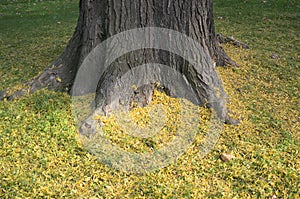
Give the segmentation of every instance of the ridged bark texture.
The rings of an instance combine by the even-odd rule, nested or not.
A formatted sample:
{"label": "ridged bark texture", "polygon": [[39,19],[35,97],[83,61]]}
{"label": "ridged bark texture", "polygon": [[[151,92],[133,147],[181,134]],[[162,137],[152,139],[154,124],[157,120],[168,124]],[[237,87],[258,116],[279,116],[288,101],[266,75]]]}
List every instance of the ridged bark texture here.
{"label": "ridged bark texture", "polygon": [[[217,65],[234,64],[231,59],[227,56],[217,42],[214,26],[212,0],[80,0],[80,13],[76,29],[65,50],[60,57],[51,64],[50,68],[46,69],[43,74],[28,83],[31,94],[40,88],[47,87],[51,89],[68,90],[72,85],[78,70],[85,57],[99,44],[108,38],[121,32],[135,28],[152,27],[158,27],[170,29],[183,33],[200,43],[205,51]],[[117,95],[120,100],[125,97],[120,93],[113,93],[113,87],[121,76],[133,68],[142,64],[151,63],[158,63],[167,65],[184,75],[191,86],[191,88],[197,95],[196,99],[189,99],[198,104],[202,105],[209,101],[207,105],[215,108],[221,118],[226,119],[227,115],[227,110],[225,104],[226,95],[213,65],[206,64],[201,68],[196,68],[181,57],[166,51],[154,49],[140,49],[120,57],[106,70],[95,87],[97,87],[97,103],[105,101],[101,106],[109,106]],[[149,69],[143,74],[137,74],[136,79],[143,78],[150,80],[151,82],[155,76],[155,81],[159,82],[162,80],[166,81],[169,80],[157,71]],[[132,85],[124,85],[129,82],[124,81],[119,86],[125,89],[130,89]],[[172,93],[177,94],[175,86],[167,89]]]}

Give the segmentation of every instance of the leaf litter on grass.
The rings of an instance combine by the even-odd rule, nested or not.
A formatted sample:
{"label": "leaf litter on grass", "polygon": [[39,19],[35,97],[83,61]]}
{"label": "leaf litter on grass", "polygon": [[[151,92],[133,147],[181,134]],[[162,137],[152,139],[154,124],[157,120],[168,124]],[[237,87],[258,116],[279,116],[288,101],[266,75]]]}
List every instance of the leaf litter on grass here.
{"label": "leaf litter on grass", "polygon": [[[58,197],[79,198],[250,198],[267,198],[275,196],[279,198],[299,198],[299,177],[300,173],[299,150],[299,81],[299,54],[297,49],[299,26],[297,22],[297,1],[276,1],[270,0],[266,3],[246,1],[231,2],[215,0],[215,16],[222,15],[222,19],[216,21],[218,30],[250,45],[251,49],[246,51],[226,45],[223,46],[227,53],[240,64],[240,68],[217,68],[226,91],[230,97],[228,105],[234,118],[242,120],[239,126],[225,125],[221,135],[213,151],[204,158],[197,156],[202,139],[201,135],[196,136],[195,141],[182,157],[170,165],[151,173],[135,175],[117,171],[100,163],[78,143],[76,127],[71,116],[70,97],[64,94],[50,91],[40,91],[30,96],[13,102],[0,101],[0,198]],[[24,70],[28,79],[31,70],[38,71],[49,64],[49,60],[57,56],[56,47],[49,49],[58,31],[64,35],[56,42],[61,50],[62,45],[58,42],[67,42],[67,37],[75,24],[68,26],[51,26],[50,19],[58,3],[53,1],[49,7],[49,34],[38,40],[39,30],[34,43],[30,37],[31,32],[26,32],[26,19],[20,29],[16,29],[16,37],[1,37],[1,56],[5,62],[1,62],[3,79],[1,83],[2,88],[19,83]],[[222,153],[231,154],[237,158],[225,163],[219,158]],[[140,146],[135,148],[131,146],[131,150],[151,150],[151,145],[141,142]],[[19,35],[26,37],[30,44],[18,41]],[[15,4],[11,4],[7,13],[15,13]],[[279,54],[279,59],[270,59],[272,53]],[[147,116],[144,122],[137,119],[140,125],[147,125]],[[43,59],[30,59],[32,52],[38,57]],[[47,5],[50,1],[37,2]],[[262,20],[265,14],[270,20]],[[167,137],[161,141],[169,141]],[[14,48],[10,43],[17,44]],[[73,2],[75,8],[78,2]],[[125,140],[124,147],[129,140]],[[0,9],[6,9],[3,5]],[[4,21],[7,27],[8,21]],[[144,111],[140,109],[136,113]]]}

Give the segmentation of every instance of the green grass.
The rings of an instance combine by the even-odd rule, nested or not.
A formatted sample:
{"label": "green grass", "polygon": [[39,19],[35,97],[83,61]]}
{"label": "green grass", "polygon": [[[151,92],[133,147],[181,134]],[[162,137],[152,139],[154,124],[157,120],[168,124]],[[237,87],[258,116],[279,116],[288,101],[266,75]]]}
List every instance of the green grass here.
{"label": "green grass", "polygon": [[73,32],[75,28],[75,24],[77,20],[78,12],[78,3],[69,1],[5,1],[0,3],[0,43],[1,47],[0,58],[1,68],[0,72],[1,80],[0,90],[7,87],[26,81],[36,75],[53,61],[62,52]]}
{"label": "green grass", "polygon": [[[240,64],[241,68],[235,69],[229,67],[218,69],[226,90],[230,97],[229,105],[235,117],[242,118],[240,126],[226,126],[213,151],[203,159],[197,157],[197,143],[176,162],[169,166],[151,173],[137,175],[120,172],[101,164],[92,155],[85,151],[77,140],[77,133],[71,114],[71,99],[67,94],[43,90],[22,99],[11,102],[0,101],[0,198],[39,198],[43,197],[62,198],[102,198],[235,198],[267,198],[275,194],[278,198],[299,198],[300,174],[299,148],[300,144],[300,113],[299,109],[300,99],[300,61],[299,37],[300,5],[298,1],[272,0],[225,1],[214,0],[215,19],[217,31],[242,41],[250,45],[251,50],[244,50],[225,45],[224,47],[230,56]],[[55,1],[1,0],[0,8],[0,89],[13,86],[34,77],[62,52],[75,27],[78,13],[78,2],[66,0]],[[230,162],[222,162],[219,157],[222,152],[234,154],[237,158]],[[278,54],[281,58],[277,60],[269,58],[272,53]]]}

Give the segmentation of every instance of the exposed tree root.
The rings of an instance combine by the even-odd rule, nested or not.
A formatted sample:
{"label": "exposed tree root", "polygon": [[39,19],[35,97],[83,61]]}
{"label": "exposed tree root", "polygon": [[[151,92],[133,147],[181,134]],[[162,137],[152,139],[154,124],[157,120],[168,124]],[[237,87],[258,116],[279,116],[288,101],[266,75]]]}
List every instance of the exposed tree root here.
{"label": "exposed tree root", "polygon": [[[217,50],[216,65],[219,66],[230,66],[239,67],[239,65],[228,56],[225,52],[221,46],[218,46],[216,52]],[[216,35],[217,41],[221,44],[229,43],[235,46],[236,47],[244,49],[249,49],[250,47],[246,44],[237,40],[236,40],[232,37],[227,37],[220,33]]]}
{"label": "exposed tree root", "polygon": [[235,38],[231,36],[230,37],[226,37],[222,34],[221,33],[217,34],[217,39],[220,44],[227,43],[229,43],[237,47],[244,49],[249,49],[250,47],[246,44],[237,40],[233,39]]}
{"label": "exposed tree root", "polygon": [[219,46],[218,52],[216,59],[216,65],[219,66],[228,66],[239,67],[239,65],[228,56],[225,52],[221,46]]}
{"label": "exposed tree root", "polygon": [[69,89],[64,88],[62,81],[59,76],[57,72],[57,68],[48,68],[41,74],[37,77],[19,86],[6,90],[0,92],[0,100],[4,100],[5,99],[10,101],[13,100],[20,98],[33,93],[44,88],[46,88],[50,90],[67,91]]}

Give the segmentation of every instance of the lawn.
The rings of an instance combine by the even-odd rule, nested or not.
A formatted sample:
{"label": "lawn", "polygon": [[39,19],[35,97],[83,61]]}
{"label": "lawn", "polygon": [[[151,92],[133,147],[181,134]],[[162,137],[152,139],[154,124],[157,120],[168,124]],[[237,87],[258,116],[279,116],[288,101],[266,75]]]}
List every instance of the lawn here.
{"label": "lawn", "polygon": [[[0,198],[171,198],[268,198],[274,196],[278,198],[299,198],[300,180],[300,157],[299,153],[300,139],[300,22],[300,3],[296,0],[247,0],[243,1],[233,0],[214,0],[216,31],[232,37],[249,45],[250,49],[246,50],[237,48],[229,44],[223,46],[226,51],[240,66],[239,68],[219,67],[218,71],[229,98],[228,104],[234,117],[242,120],[238,126],[225,125],[217,143],[211,152],[203,159],[197,155],[199,144],[196,140],[183,156],[167,167],[146,174],[132,174],[115,170],[101,163],[83,147],[79,141],[71,112],[71,97],[64,93],[42,90],[34,94],[15,101],[0,101]],[[17,85],[34,77],[62,52],[74,30],[78,14],[78,2],[67,0],[1,0],[0,8],[0,90]],[[228,162],[223,162],[220,158],[221,153],[233,154],[236,158]]]}

